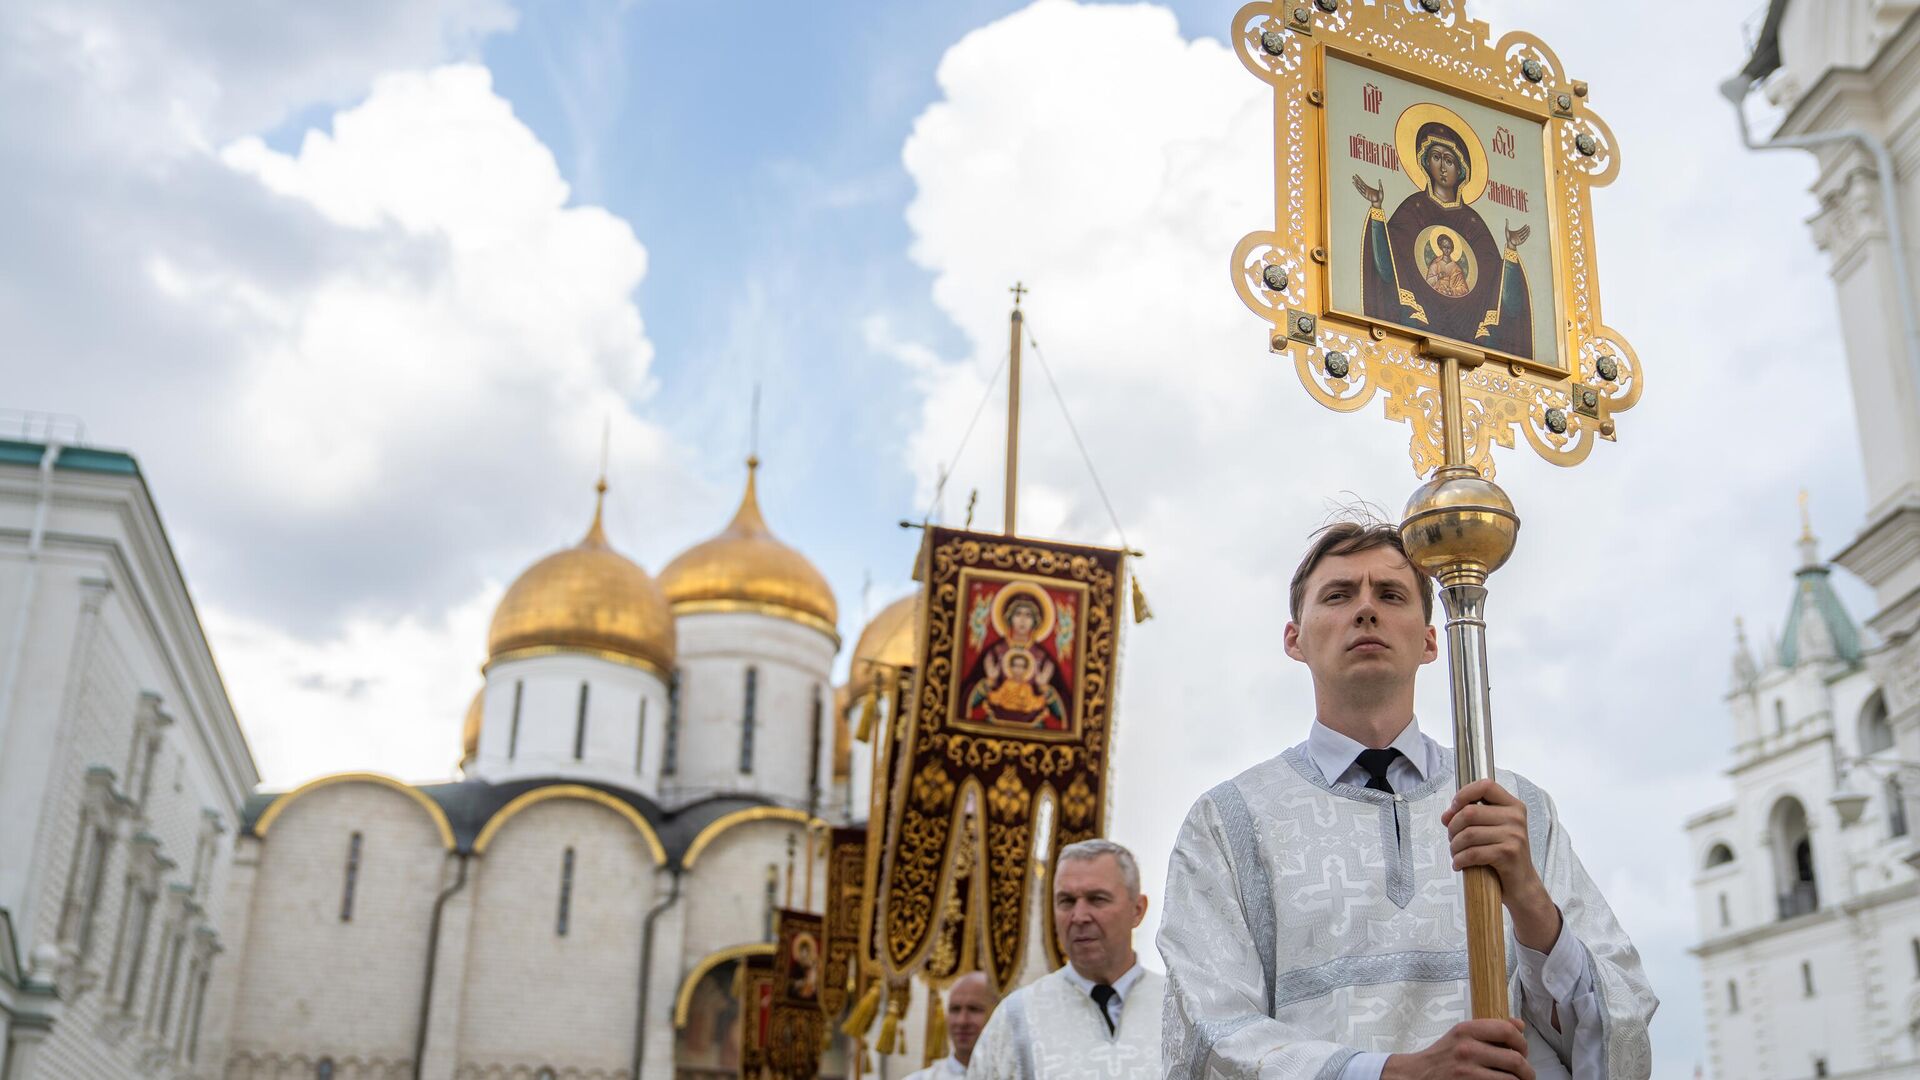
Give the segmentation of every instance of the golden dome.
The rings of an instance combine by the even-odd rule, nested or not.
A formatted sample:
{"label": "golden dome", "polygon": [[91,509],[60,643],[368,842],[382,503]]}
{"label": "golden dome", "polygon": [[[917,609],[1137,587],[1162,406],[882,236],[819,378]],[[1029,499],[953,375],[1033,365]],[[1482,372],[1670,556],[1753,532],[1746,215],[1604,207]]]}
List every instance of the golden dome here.
{"label": "golden dome", "polygon": [[484,687],[476,691],[466,712],[462,735],[462,764],[473,760],[477,755],[483,712],[483,703]]}
{"label": "golden dome", "polygon": [[848,688],[856,701],[873,685],[875,664],[897,669],[915,666],[919,660],[916,655],[919,617],[920,594],[916,592],[892,602],[873,617],[860,635],[853,651],[849,674]]}
{"label": "golden dome", "polygon": [[665,673],[673,667],[676,637],[670,609],[660,587],[642,568],[610,547],[601,524],[605,481],[599,482],[595,513],[587,534],[576,546],[551,554],[533,565],[510,586],[493,615],[489,633],[489,664],[511,657],[561,651],[591,653]]}
{"label": "golden dome", "polygon": [[801,553],[778,540],[766,524],[757,503],[756,484],[757,458],[748,458],[748,482],[738,510],[724,531],[682,553],[663,569],[659,582],[676,615],[707,611],[756,611],[800,622],[837,639],[837,603],[824,577]]}

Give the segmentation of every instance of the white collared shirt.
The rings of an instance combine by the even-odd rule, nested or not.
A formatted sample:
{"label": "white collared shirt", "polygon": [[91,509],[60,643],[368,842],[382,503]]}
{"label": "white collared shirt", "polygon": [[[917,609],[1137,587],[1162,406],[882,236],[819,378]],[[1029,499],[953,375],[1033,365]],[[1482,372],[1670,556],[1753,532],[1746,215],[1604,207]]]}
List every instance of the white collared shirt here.
{"label": "white collared shirt", "polygon": [[[1136,962],[1130,969],[1111,984],[1116,994],[1105,1004],[1105,1013],[1117,1030],[1126,997],[1145,972],[1136,956]],[[1091,997],[1095,981],[1084,977],[1069,963],[1064,970],[1065,977],[1082,992]]]}
{"label": "white collared shirt", "polygon": [[[1388,746],[1402,754],[1388,766],[1388,781],[1396,792],[1404,793],[1416,787],[1440,770],[1448,750],[1424,735],[1420,730],[1417,717],[1410,717],[1407,724]],[[1371,775],[1357,763],[1357,757],[1367,746],[1327,726],[1315,719],[1304,746],[1305,752],[1328,781],[1365,787]]]}

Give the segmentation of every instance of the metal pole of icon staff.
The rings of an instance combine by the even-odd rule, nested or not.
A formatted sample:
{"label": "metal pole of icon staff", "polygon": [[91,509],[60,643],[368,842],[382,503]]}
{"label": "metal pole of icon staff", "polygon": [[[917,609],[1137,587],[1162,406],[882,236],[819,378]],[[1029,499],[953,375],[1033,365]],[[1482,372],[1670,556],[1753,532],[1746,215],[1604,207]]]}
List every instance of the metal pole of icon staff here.
{"label": "metal pole of icon staff", "polygon": [[[1379,399],[1388,418],[1408,423],[1414,472],[1427,478],[1408,499],[1400,531],[1413,564],[1436,581],[1445,616],[1459,786],[1495,776],[1485,625],[1488,580],[1514,550],[1521,518],[1493,477],[1492,447],[1524,440],[1546,460],[1572,467],[1616,433],[1616,415],[1637,403],[1644,383],[1632,346],[1602,321],[1589,192],[1611,181],[1619,168],[1617,142],[1587,104],[1587,84],[1568,78],[1558,57],[1534,36],[1515,30],[1494,41],[1486,23],[1468,18],[1463,1],[1256,0],[1237,12],[1229,34],[1244,65],[1274,89],[1274,227],[1247,235],[1232,253],[1232,277],[1242,301],[1272,324],[1269,348],[1289,358],[1311,397],[1335,411],[1355,412]],[[1500,883],[1490,867],[1463,871],[1473,1017],[1509,1016]]]}

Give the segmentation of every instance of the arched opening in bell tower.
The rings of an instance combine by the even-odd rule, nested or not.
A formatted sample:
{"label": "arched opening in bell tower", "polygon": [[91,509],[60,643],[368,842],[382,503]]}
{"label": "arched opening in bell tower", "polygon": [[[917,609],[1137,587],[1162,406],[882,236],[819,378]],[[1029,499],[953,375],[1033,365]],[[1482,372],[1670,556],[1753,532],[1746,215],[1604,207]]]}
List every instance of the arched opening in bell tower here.
{"label": "arched opening in bell tower", "polygon": [[1803,804],[1796,798],[1787,795],[1776,803],[1770,815],[1769,831],[1776,873],[1779,918],[1783,920],[1810,913],[1818,909],[1818,888],[1807,817]]}

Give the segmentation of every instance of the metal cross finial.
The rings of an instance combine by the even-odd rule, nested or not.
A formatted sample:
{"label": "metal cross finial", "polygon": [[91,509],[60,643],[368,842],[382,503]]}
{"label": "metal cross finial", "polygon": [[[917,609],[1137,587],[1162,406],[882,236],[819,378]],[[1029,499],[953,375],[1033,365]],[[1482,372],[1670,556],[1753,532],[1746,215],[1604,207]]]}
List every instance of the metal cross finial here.
{"label": "metal cross finial", "polygon": [[1809,496],[1806,488],[1800,488],[1797,498],[1802,528],[1800,540],[1808,540],[1813,539],[1809,508]]}
{"label": "metal cross finial", "polygon": [[1010,292],[1014,294],[1014,306],[1016,310],[1020,307],[1021,298],[1026,293],[1032,291],[1016,280],[1016,285],[1010,288]]}

